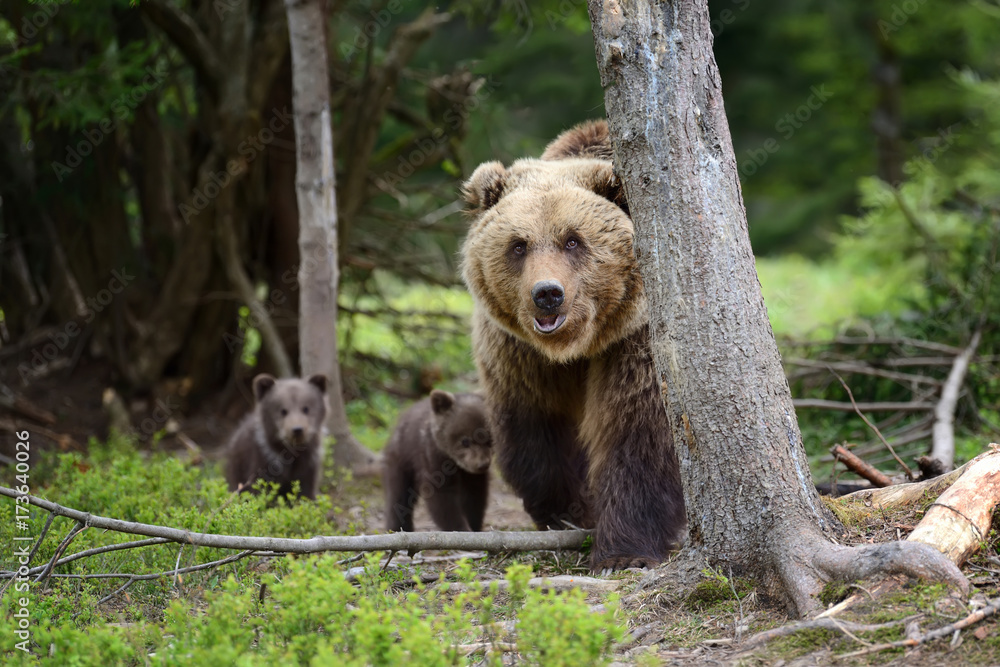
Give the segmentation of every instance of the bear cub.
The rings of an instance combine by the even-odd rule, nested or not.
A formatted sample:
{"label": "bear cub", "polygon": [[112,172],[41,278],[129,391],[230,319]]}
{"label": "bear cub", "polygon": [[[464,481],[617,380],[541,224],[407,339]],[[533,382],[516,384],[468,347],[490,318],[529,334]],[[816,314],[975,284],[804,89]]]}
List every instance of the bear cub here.
{"label": "bear cub", "polygon": [[413,531],[413,511],[418,498],[423,498],[438,529],[448,531],[480,531],[482,527],[487,502],[492,445],[487,423],[488,416],[483,397],[469,393],[452,394],[441,390],[433,390],[429,396],[414,405],[402,415],[385,449],[383,480],[386,496],[386,528],[391,531]]}
{"label": "bear cub", "polygon": [[257,492],[252,487],[258,479],[279,484],[278,495],[290,495],[293,481],[298,481],[300,494],[315,501],[322,465],[323,452],[322,441],[327,408],[326,401],[327,379],[325,375],[313,375],[307,379],[278,379],[268,374],[260,374],[252,381],[255,404],[254,411],[247,415],[231,437],[227,450],[226,479],[230,490]]}

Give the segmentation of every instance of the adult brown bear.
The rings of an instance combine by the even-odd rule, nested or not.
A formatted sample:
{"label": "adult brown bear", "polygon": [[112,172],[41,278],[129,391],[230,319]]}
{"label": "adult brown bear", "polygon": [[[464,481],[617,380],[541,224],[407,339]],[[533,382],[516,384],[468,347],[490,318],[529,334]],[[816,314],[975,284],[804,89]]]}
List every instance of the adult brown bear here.
{"label": "adult brown bear", "polygon": [[590,122],[567,131],[550,144],[540,159],[520,159],[507,168],[497,161],[480,165],[463,188],[473,219],[463,250],[463,277],[474,297],[473,338],[474,354],[491,412],[491,423],[498,466],[539,528],[595,527],[591,566],[594,571],[658,565],[683,538],[685,527],[683,498],[668,420],[650,352],[647,306],[633,248],[634,232],[622,188],[614,174],[606,122]]}

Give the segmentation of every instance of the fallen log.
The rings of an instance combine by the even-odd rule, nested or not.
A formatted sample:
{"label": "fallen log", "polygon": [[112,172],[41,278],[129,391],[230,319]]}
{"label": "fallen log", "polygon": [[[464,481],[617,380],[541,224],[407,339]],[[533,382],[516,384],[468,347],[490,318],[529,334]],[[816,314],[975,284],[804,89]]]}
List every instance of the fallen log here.
{"label": "fallen log", "polygon": [[991,527],[991,520],[994,508],[1000,503],[1000,452],[995,451],[979,460],[971,467],[930,506],[923,519],[909,536],[908,540],[928,544],[938,549],[959,566],[984,543]]}
{"label": "fallen log", "polygon": [[[930,545],[943,553],[959,567],[982,544],[989,533],[993,510],[1000,502],[1000,445],[990,443],[990,449],[958,469],[940,477],[923,482],[896,485],[880,489],[860,491],[833,501],[848,505],[881,508],[889,506],[898,507],[938,496],[921,521],[907,539]],[[898,588],[903,582],[898,578],[889,578],[865,594],[855,594],[820,614],[818,618],[829,617],[856,606],[870,596],[878,597]]]}

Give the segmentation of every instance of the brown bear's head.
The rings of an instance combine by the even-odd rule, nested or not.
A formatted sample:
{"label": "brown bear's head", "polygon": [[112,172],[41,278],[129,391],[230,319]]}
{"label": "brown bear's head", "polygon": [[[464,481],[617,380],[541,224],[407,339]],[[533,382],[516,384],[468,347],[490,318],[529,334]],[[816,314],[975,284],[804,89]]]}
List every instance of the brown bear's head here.
{"label": "brown bear's head", "polygon": [[463,187],[474,219],[463,247],[463,277],[478,304],[496,324],[558,363],[595,355],[646,323],[646,303],[633,249],[634,228],[624,203],[624,196],[610,160],[579,156],[583,152],[555,154],[552,149],[571,143],[580,128],[565,133],[552,144],[543,159],[522,159],[506,169],[499,161],[482,164]]}
{"label": "brown bear's head", "polygon": [[318,441],[326,415],[326,393],[327,379],[325,375],[313,375],[308,380],[294,379],[276,379],[270,374],[260,374],[252,381],[257,410],[267,443],[274,445],[279,444],[289,448],[301,449]]}
{"label": "brown bear's head", "polygon": [[492,444],[488,423],[487,409],[481,396],[474,394],[455,394],[435,389],[430,394],[432,413],[432,432],[434,442],[438,449],[456,462],[458,466],[470,473],[477,474],[485,473],[490,465],[492,454]]}

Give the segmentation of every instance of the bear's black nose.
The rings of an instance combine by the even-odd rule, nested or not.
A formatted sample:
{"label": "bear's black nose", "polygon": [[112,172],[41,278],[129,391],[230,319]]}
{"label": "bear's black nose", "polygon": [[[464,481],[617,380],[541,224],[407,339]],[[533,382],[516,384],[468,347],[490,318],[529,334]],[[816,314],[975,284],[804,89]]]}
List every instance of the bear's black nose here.
{"label": "bear's black nose", "polygon": [[301,437],[304,433],[304,429],[301,427],[293,427],[292,432],[293,436],[297,437]]}
{"label": "bear's black nose", "polygon": [[557,281],[550,280],[546,281],[541,281],[535,284],[532,289],[531,294],[533,301],[538,308],[546,310],[550,310],[562,305],[564,298],[564,293],[563,286]]}

